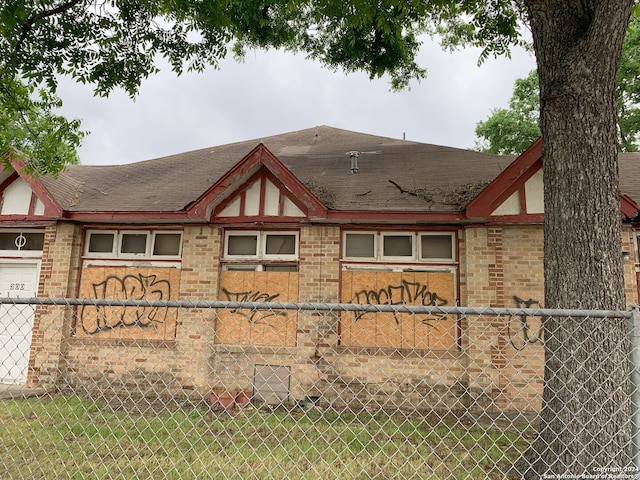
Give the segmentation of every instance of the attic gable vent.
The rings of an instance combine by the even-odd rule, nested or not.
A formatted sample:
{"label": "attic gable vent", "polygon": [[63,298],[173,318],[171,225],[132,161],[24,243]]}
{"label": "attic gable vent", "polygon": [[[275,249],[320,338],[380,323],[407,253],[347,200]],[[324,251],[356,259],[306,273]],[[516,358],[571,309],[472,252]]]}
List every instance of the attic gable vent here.
{"label": "attic gable vent", "polygon": [[347,152],[351,160],[351,173],[354,174],[358,172],[359,170],[358,164],[358,160],[360,153],[357,151],[350,151],[352,152]]}

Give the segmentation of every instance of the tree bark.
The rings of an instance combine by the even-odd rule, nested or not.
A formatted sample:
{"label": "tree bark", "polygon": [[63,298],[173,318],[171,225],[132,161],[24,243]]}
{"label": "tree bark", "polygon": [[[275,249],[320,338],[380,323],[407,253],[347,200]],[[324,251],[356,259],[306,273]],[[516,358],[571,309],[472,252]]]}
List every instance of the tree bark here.
{"label": "tree bark", "polygon": [[[544,234],[545,307],[561,308],[623,310],[625,306],[621,238],[621,223],[617,155],[615,87],[616,72],[633,0],[525,0],[537,61],[540,85],[545,209]],[[545,371],[543,401],[538,437],[512,471],[520,478],[539,478],[544,474],[557,476],[564,474],[598,474],[598,468],[630,466],[630,412],[628,363],[625,322],[621,319],[549,318],[544,320],[545,348]]]}

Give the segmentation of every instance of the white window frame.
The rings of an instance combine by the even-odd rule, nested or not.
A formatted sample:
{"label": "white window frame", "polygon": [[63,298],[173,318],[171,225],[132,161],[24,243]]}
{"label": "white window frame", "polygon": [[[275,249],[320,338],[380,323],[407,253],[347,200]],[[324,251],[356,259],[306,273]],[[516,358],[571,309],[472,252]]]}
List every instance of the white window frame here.
{"label": "white window frame", "polygon": [[[263,231],[261,237],[261,245],[262,249],[261,254],[261,258],[268,260],[297,260],[299,256],[299,232],[289,231]],[[294,236],[294,254],[266,254],[267,244],[267,238],[270,236],[277,236],[275,235]]]}
{"label": "white window frame", "polygon": [[[116,259],[116,258],[127,259],[150,259],[175,260],[181,258],[182,252],[183,232],[176,230],[110,230],[90,229],[85,232],[85,247],[84,256],[91,258]],[[176,234],[180,235],[179,252],[175,255],[153,255],[156,236],[159,234]],[[123,236],[130,234],[141,234],[146,235],[145,253],[121,253]],[[113,240],[111,252],[92,252],[89,250],[90,242],[90,237],[94,234],[113,234]]]}
{"label": "white window frame", "polygon": [[[451,263],[456,261],[456,249],[455,234],[452,232],[443,232],[434,231],[430,232],[418,232],[417,248],[418,260],[422,262],[433,263]],[[424,258],[422,250],[422,237],[426,236],[449,236],[451,244],[451,257],[445,258],[447,257],[437,258],[439,257],[431,258]]]}
{"label": "white window frame", "polygon": [[[143,230],[127,230],[119,232],[117,240],[117,254],[118,258],[146,258],[150,257],[150,232]],[[140,253],[134,253],[122,252],[123,240],[125,235],[146,235],[145,247],[145,251]]]}
{"label": "white window frame", "polygon": [[[16,246],[16,249],[6,250],[0,250],[0,256],[4,257],[37,258],[41,258],[42,256],[43,250],[28,250],[18,249]],[[19,231],[16,229],[0,229],[1,232],[6,233],[13,233],[17,236],[28,233],[35,234],[45,234],[44,230],[34,229],[20,229]]]}
{"label": "white window frame", "polygon": [[[98,257],[116,257],[116,246],[118,243],[118,230],[87,230],[85,240],[85,255],[89,256]],[[109,234],[113,235],[111,250],[110,252],[92,252],[89,250],[90,244],[90,239],[92,234]]]}
{"label": "white window frame", "polygon": [[[348,260],[359,261],[371,261],[376,259],[378,250],[379,236],[377,232],[371,231],[344,231],[343,234],[343,258]],[[347,237],[349,235],[369,235],[373,237],[373,257],[357,256],[349,257],[346,255]]]}
{"label": "white window frame", "polygon": [[[383,261],[414,261],[416,258],[416,234],[413,232],[398,232],[387,231],[383,232],[380,232],[379,253],[379,258]],[[397,236],[411,238],[411,254],[402,256],[390,255],[384,255],[385,237],[395,237]]]}
{"label": "white window frame", "polygon": [[[159,258],[157,259],[166,258],[181,258],[182,254],[183,240],[183,236],[181,231],[152,231],[152,242],[150,246],[150,254],[152,258]],[[154,254],[155,247],[156,243],[156,237],[159,235],[179,235],[180,239],[179,242],[178,253],[171,255],[164,255]]]}
{"label": "white window frame", "polygon": [[[456,236],[455,232],[449,231],[397,231],[346,230],[342,232],[342,253],[341,260],[349,262],[372,262],[377,263],[384,262],[395,263],[402,262],[406,263],[439,264],[451,264],[456,262]],[[449,236],[451,239],[451,246],[452,256],[449,258],[432,258],[426,259],[422,258],[422,236]],[[374,253],[373,257],[350,257],[346,255],[347,247],[347,235],[351,234],[360,234],[373,235],[374,239]],[[384,255],[384,246],[385,238],[391,236],[410,236],[412,239],[412,254],[409,256]]]}
{"label": "white window frame", "polygon": [[[235,231],[229,231],[225,232],[225,237],[224,258],[227,259],[241,260],[244,259],[255,259],[259,258],[260,244],[260,231],[243,231],[237,230]],[[230,238],[235,236],[237,237],[252,236],[256,236],[256,250],[255,254],[249,254],[231,255],[229,254]]]}
{"label": "white window frame", "polygon": [[[225,232],[224,260],[258,260],[281,261],[297,261],[299,256],[299,231],[289,231],[253,230],[249,231],[235,230]],[[266,254],[266,248],[267,238],[273,235],[281,235],[294,236],[294,254]],[[230,255],[229,250],[230,238],[234,236],[252,236],[256,235],[256,253],[244,255]]]}

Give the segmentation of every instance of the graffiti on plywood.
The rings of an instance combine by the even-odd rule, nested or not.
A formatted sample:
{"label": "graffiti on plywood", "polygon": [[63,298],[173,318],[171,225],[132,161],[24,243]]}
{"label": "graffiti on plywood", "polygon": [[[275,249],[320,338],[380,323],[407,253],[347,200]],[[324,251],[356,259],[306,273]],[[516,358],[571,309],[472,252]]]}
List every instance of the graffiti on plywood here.
{"label": "graffiti on plywood", "polygon": [[[349,303],[364,304],[393,305],[440,306],[447,306],[448,300],[439,296],[436,292],[430,291],[428,285],[418,282],[411,282],[403,279],[398,285],[388,285],[381,289],[366,289],[355,292],[354,298]],[[446,315],[427,315],[422,318],[423,323],[428,324],[432,320],[438,320],[446,317]],[[364,316],[367,312],[358,312],[354,320],[357,321]],[[394,320],[399,323],[399,316],[397,312],[393,312]]]}
{"label": "graffiti on plywood", "polygon": [[[94,268],[88,267],[84,272],[81,296],[102,300],[136,300],[145,301],[168,300],[172,298],[172,283],[177,283],[178,272],[174,269],[161,269],[116,267]],[[124,336],[151,338],[164,338],[175,330],[176,312],[168,307],[153,306],[141,304],[133,306],[115,305],[84,305],[80,311],[79,322],[82,332],[87,335],[106,334],[111,331],[129,331]]]}
{"label": "graffiti on plywood", "polygon": [[[262,345],[281,345],[294,346],[296,341],[297,311],[282,309],[231,308],[222,310],[217,314],[215,342],[221,344]],[[220,275],[219,298],[224,301],[239,302],[298,302],[298,272],[256,271],[237,271],[223,270]]]}
{"label": "graffiti on plywood", "polygon": [[[232,292],[222,286],[221,291],[223,295],[223,301],[240,302],[271,302],[276,301],[280,295],[279,293],[271,294],[258,291]],[[265,320],[265,318],[287,314],[286,310],[264,310],[250,309],[234,308],[229,310],[229,313],[241,315],[251,323],[263,323],[268,324]]]}
{"label": "graffiti on plywood", "polygon": [[[456,320],[454,316],[440,313],[426,314],[414,314],[403,312],[385,312],[357,311],[343,314],[340,321],[340,338],[343,345],[362,347],[447,350],[456,347]],[[453,272],[448,271],[432,272],[400,272],[353,270],[343,272],[341,286],[342,295],[345,301],[354,304],[423,306],[446,306],[455,305],[455,278]]]}

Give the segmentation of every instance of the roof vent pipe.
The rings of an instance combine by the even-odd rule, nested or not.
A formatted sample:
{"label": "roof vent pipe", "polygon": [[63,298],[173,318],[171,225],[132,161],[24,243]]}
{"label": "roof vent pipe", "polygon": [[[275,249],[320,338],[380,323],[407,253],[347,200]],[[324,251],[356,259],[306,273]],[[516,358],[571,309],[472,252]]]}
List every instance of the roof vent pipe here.
{"label": "roof vent pipe", "polygon": [[347,152],[350,157],[351,161],[351,173],[354,174],[358,172],[359,170],[358,164],[359,152],[355,151]]}

